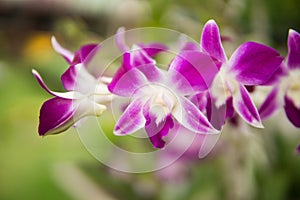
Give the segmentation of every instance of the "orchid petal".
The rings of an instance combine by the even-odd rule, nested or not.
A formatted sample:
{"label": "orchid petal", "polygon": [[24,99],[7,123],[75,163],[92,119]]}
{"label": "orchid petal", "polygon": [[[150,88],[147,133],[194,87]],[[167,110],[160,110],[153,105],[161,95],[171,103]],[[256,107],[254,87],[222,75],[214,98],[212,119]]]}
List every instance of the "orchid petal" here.
{"label": "orchid petal", "polygon": [[43,136],[45,135],[52,134],[56,134],[64,131],[74,124],[74,122],[72,118],[75,111],[73,108],[72,104],[73,100],[69,99],[65,99],[57,97],[45,101],[41,108],[39,120],[40,120],[39,125],[39,135]]}
{"label": "orchid petal", "polygon": [[186,42],[182,48],[181,51],[200,51],[200,49],[201,49],[199,44],[192,42]]}
{"label": "orchid petal", "polygon": [[[213,61],[210,56],[204,53],[197,51],[183,51],[174,58],[170,65],[169,70],[169,74],[170,80],[172,84],[176,84],[175,87],[180,91],[184,93],[189,93],[189,92],[193,93],[201,91],[206,90],[210,87],[214,78],[218,71],[218,69]],[[191,87],[193,90],[195,91],[191,91]]]}
{"label": "orchid petal", "polygon": [[62,83],[63,84],[65,89],[68,90],[74,90],[74,88],[76,84],[76,80],[78,73],[78,68],[75,67],[77,66],[71,65],[62,75],[61,77]]}
{"label": "orchid petal", "polygon": [[116,36],[116,42],[122,52],[124,52],[123,59],[123,63],[122,63],[125,70],[120,69],[117,73],[119,77],[120,76],[125,72],[132,68],[137,68],[142,71],[149,81],[156,81],[160,79],[161,79],[162,75],[159,69],[155,66],[156,62],[156,61],[151,58],[151,56],[155,56],[158,53],[167,49],[168,48],[164,45],[159,43],[155,43],[144,45],[146,44],[133,45],[131,52],[130,50],[125,43],[124,38],[124,33],[125,29],[122,27],[118,29]]}
{"label": "orchid petal", "polygon": [[228,105],[228,101],[229,103],[231,98],[228,98],[225,105],[219,106],[221,107],[216,106],[216,100],[208,95],[209,101],[208,105],[207,106],[207,113],[208,119],[214,128],[221,131],[230,110],[231,111],[232,109],[232,113],[234,109],[229,106]]}
{"label": "orchid petal", "polygon": [[296,68],[300,69],[300,34],[294,30],[290,29],[289,31],[288,38],[288,49],[287,64],[290,69],[294,69]]}
{"label": "orchid petal", "polygon": [[161,80],[163,76],[162,72],[156,66],[156,61],[154,60],[142,49],[140,47],[134,46],[132,51],[130,53],[130,65],[135,68],[137,68],[146,76],[148,80],[152,82]]}
{"label": "orchid petal", "polygon": [[233,98],[231,97],[227,99],[226,102],[225,107],[226,105],[226,110],[225,119],[232,118],[235,112],[234,111],[233,102]]}
{"label": "orchid petal", "polygon": [[282,77],[287,76],[289,72],[288,73],[288,68],[284,62],[282,62],[278,68],[271,76],[267,81],[262,84],[262,85],[266,86],[270,86],[274,85],[278,83]]}
{"label": "orchid petal", "polygon": [[120,77],[121,77],[128,71],[134,68],[139,69],[146,77],[149,81],[158,81],[162,79],[163,78],[163,74],[155,65],[155,60],[154,60],[147,55],[142,49],[139,49],[139,47],[135,46],[136,49],[134,49],[130,52],[126,52],[123,56],[122,65],[118,70],[115,75],[112,81],[113,82],[117,81]]}
{"label": "orchid petal", "polygon": [[165,45],[160,43],[155,43],[145,44],[141,43],[137,45],[142,48],[144,52],[151,57],[154,57],[161,52],[167,51],[168,49],[169,48]]}
{"label": "orchid petal", "polygon": [[147,82],[146,78],[142,72],[137,69],[132,69],[129,71],[125,72],[125,73],[121,71],[122,69],[118,71],[121,75],[122,74],[119,78],[118,76],[117,78],[118,74],[116,74],[112,81],[108,86],[109,91],[120,96],[129,97],[133,95],[134,95],[134,93],[138,91],[138,89],[142,87],[143,85],[147,84]]}
{"label": "orchid petal", "polygon": [[236,112],[248,123],[255,127],[259,128],[263,128],[260,117],[258,111],[253,102],[248,92],[244,86],[240,84],[239,91],[236,92],[233,97],[233,106]]}
{"label": "orchid petal", "polygon": [[[207,107],[209,103],[210,105],[211,100],[210,96],[209,96],[207,91],[204,91],[192,96],[190,99],[191,102],[196,105],[199,110],[204,113],[208,112],[207,111]],[[207,117],[208,119],[211,117]]]}
{"label": "orchid petal", "polygon": [[203,50],[216,59],[224,63],[227,61],[226,55],[223,48],[221,41],[221,35],[220,37],[219,29],[215,21],[213,20],[209,20],[204,26],[202,34],[201,42],[201,46]]}
{"label": "orchid petal", "polygon": [[116,36],[116,43],[118,47],[121,51],[122,52],[124,53],[130,50],[128,46],[126,45],[124,37],[125,28],[124,27],[120,27],[117,31],[115,38]]}
{"label": "orchid petal", "polygon": [[36,70],[32,70],[32,73],[42,88],[48,92],[50,94],[54,96],[59,97],[66,99],[78,99],[82,98],[82,95],[79,93],[75,91],[65,92],[55,92],[49,89],[44,82],[40,75]]}
{"label": "orchid petal", "polygon": [[53,35],[51,39],[52,45],[53,47],[56,52],[62,56],[63,56],[66,61],[70,64],[72,63],[74,56],[74,54],[68,50],[63,47],[59,44],[54,36]]}
{"label": "orchid petal", "polygon": [[[191,98],[191,102],[192,102],[198,107],[200,111],[204,113],[209,121],[213,126],[215,128],[219,130],[221,130],[223,125],[224,125],[226,117],[228,107],[227,104],[225,106],[225,104],[219,107],[216,106],[215,99],[211,97],[209,91],[205,91],[205,92],[195,95]],[[226,102],[227,103],[228,100],[233,98],[229,98]]]}
{"label": "orchid petal", "polygon": [[263,120],[268,118],[273,114],[274,114],[276,110],[280,107],[280,103],[278,97],[279,88],[276,85],[272,90],[267,96],[265,100],[262,104],[259,109],[260,118]]}
{"label": "orchid petal", "polygon": [[145,103],[142,99],[137,99],[132,101],[118,120],[114,129],[114,134],[117,135],[124,135],[131,134],[140,129],[144,127],[146,123],[146,120],[143,114],[143,107]]}
{"label": "orchid petal", "polygon": [[258,85],[263,83],[269,80],[269,79],[279,67],[283,60],[283,56],[282,58],[277,51],[272,48],[266,46],[258,43],[252,42],[247,42],[243,44],[235,51],[230,59],[229,71],[236,75],[235,76],[236,80],[245,85]]}
{"label": "orchid petal", "polygon": [[90,61],[97,52],[99,49],[100,51],[100,46],[96,44],[89,44],[82,46],[79,51],[81,52],[80,53],[81,62],[85,64],[86,66],[89,61],[90,63]]}
{"label": "orchid petal", "polygon": [[150,140],[154,147],[158,148],[162,148],[165,146],[165,142],[163,139],[168,133],[170,129],[172,129],[174,125],[174,122],[171,116],[172,115],[167,116],[163,121],[158,124],[156,123],[156,119],[154,115],[151,114],[149,111],[145,117],[147,121],[146,124],[145,129],[148,135]]}
{"label": "orchid petal", "polygon": [[[124,53],[123,55],[122,64],[115,73],[110,83],[109,85],[108,83],[108,89],[113,93],[120,79],[125,75],[127,71],[129,71],[133,68],[130,63],[130,54],[128,53]],[[122,92],[121,90],[118,92]]]}
{"label": "orchid petal", "polygon": [[190,101],[184,97],[178,97],[178,101],[180,102],[180,105],[177,105],[174,109],[172,113],[176,120],[182,125],[186,128],[194,132],[198,133],[211,134],[215,134],[219,133],[219,131],[212,127],[212,126],[208,120],[202,112]]}
{"label": "orchid petal", "polygon": [[66,130],[73,125],[82,118],[86,116],[99,116],[106,110],[106,106],[96,103],[89,98],[85,98],[78,100],[59,98],[61,97],[55,97],[46,101],[42,106],[40,113],[39,134],[42,135],[56,134],[62,132]]}
{"label": "orchid petal", "polygon": [[74,109],[75,107],[74,119],[77,121],[82,118],[86,116],[99,116],[106,110],[106,106],[98,103],[92,98],[86,98],[88,97],[78,100],[74,100],[73,105]]}
{"label": "orchid petal", "polygon": [[138,46],[134,45],[131,51],[130,52],[130,64],[133,68],[134,67],[140,68],[138,67],[143,66],[149,64],[154,64],[157,62],[151,58],[145,51]]}
{"label": "orchid petal", "polygon": [[84,66],[83,64],[76,64],[78,65],[73,65],[69,67],[61,77],[62,82],[66,90],[75,90],[80,92],[84,94],[92,91],[95,90],[96,84],[97,86],[97,81],[94,76],[91,75]]}
{"label": "orchid petal", "polygon": [[143,73],[146,69],[147,71],[147,66],[149,66],[153,64],[147,65],[143,65],[139,66],[135,65],[132,65],[131,61],[132,55],[129,53],[125,53],[124,52],[122,65],[115,74],[111,82],[108,86],[108,89],[113,93],[122,96],[129,96],[133,94],[139,87],[148,83],[147,78],[151,78],[152,77],[156,79],[157,77],[151,76],[156,74],[156,72],[150,71],[151,67],[148,69],[148,73],[144,74]]}
{"label": "orchid petal", "polygon": [[285,102],[284,108],[286,115],[291,123],[295,126],[295,127],[300,128],[300,108],[296,106],[292,100],[286,95],[284,97],[284,104]]}

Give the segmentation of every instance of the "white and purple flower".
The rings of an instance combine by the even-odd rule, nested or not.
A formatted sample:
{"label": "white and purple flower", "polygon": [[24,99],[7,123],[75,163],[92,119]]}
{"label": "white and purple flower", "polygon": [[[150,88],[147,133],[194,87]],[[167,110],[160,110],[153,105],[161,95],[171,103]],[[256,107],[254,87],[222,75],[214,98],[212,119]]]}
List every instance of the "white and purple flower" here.
{"label": "white and purple flower", "polygon": [[[198,88],[204,87],[204,80],[202,77],[201,70],[214,67],[214,63],[208,55],[200,52],[192,51],[185,51],[176,56],[170,65],[169,70],[165,71],[156,67],[156,62],[141,48],[136,47],[130,52],[125,52],[123,56],[123,61],[121,66],[113,78],[112,82],[108,86],[109,90],[114,94],[125,97],[131,98],[131,102],[121,116],[116,125],[114,131],[115,135],[125,135],[133,133],[138,130],[145,127],[147,133],[154,147],[160,148],[164,147],[165,143],[163,139],[174,126],[176,122],[188,129],[196,133],[202,133],[217,134],[218,132],[210,123],[205,116],[186,96],[194,94]],[[203,85],[196,85],[195,79],[203,81]],[[200,58],[200,62],[195,60],[195,58]]]}
{"label": "white and purple flower", "polygon": [[261,105],[260,109],[260,113],[265,116],[269,117],[277,110],[283,106],[287,117],[292,124],[296,127],[300,128],[300,34],[297,32],[291,29],[288,35],[288,53],[285,62],[281,66],[280,72],[282,71],[279,76],[276,76],[277,83],[275,81],[274,87],[267,97],[263,104]]}
{"label": "white and purple flower", "polygon": [[[300,34],[294,30],[290,29],[288,33],[288,39],[287,43],[288,51],[285,61],[280,67],[277,73],[272,78],[272,82],[273,88],[267,96],[265,100],[260,107],[259,111],[261,116],[265,118],[269,118],[278,110],[283,107],[287,117],[289,120],[295,127],[300,128]],[[300,145],[299,143],[297,150],[298,153],[300,153]]]}
{"label": "white and purple flower", "polygon": [[98,79],[88,72],[86,65],[99,48],[99,46],[94,44],[85,45],[73,54],[69,51],[61,46],[59,44],[53,36],[52,38],[52,45],[56,52],[63,56],[70,66],[61,77],[63,85],[67,92],[54,92],[48,88],[37,71],[33,70],[31,71],[41,86],[45,90],[54,97],[44,102],[40,110],[39,125],[38,131],[41,136],[52,134],[56,134],[64,131],[86,116],[91,115],[99,116],[106,108],[105,104],[111,101],[113,95],[107,90],[107,85],[112,79],[108,77],[100,77]]}
{"label": "white and purple flower", "polygon": [[261,128],[263,127],[258,111],[253,102],[245,86],[253,86],[260,85],[269,80],[269,79],[279,67],[283,59],[276,50],[261,44],[253,42],[245,42],[237,48],[229,60],[227,58],[221,42],[221,39],[218,27],[214,20],[210,20],[205,25],[202,33],[201,44],[202,51],[207,52],[214,59],[219,70],[215,77],[211,87],[211,92],[212,96],[215,100],[216,106],[219,107],[226,104],[230,107],[231,103],[234,109],[245,121],[253,126]]}
{"label": "white and purple flower", "polygon": [[[106,110],[106,106],[115,96],[130,98],[130,102],[126,107],[114,126],[114,134],[119,136],[131,134],[143,128],[145,129],[152,144],[157,148],[163,148],[170,138],[175,139],[178,129],[181,135],[187,133],[192,145],[186,154],[193,153],[203,158],[211,149],[215,145],[226,119],[231,118],[236,113],[246,122],[254,127],[263,128],[262,120],[272,115],[278,108],[283,107],[288,118],[294,126],[300,128],[300,34],[293,30],[289,30],[288,41],[288,54],[285,61],[274,48],[254,42],[246,42],[240,45],[228,59],[223,48],[218,25],[212,20],[208,20],[203,29],[200,44],[186,42],[181,50],[169,64],[167,70],[160,69],[154,59],[159,53],[168,51],[168,47],[161,43],[135,44],[131,47],[125,44],[125,28],[120,28],[116,35],[116,44],[122,52],[122,64],[112,78],[104,76],[99,77],[91,72],[87,66],[100,49],[99,45],[91,44],[83,46],[73,54],[59,44],[53,36],[52,41],[53,48],[70,64],[69,68],[62,74],[61,79],[66,92],[54,92],[48,88],[36,70],[31,71],[42,87],[54,97],[43,103],[40,112],[39,135],[57,134],[64,131],[86,116],[99,116]],[[262,85],[272,85],[273,88],[258,111],[246,88]],[[176,140],[181,143],[180,136]],[[166,137],[169,132],[170,137]]]}

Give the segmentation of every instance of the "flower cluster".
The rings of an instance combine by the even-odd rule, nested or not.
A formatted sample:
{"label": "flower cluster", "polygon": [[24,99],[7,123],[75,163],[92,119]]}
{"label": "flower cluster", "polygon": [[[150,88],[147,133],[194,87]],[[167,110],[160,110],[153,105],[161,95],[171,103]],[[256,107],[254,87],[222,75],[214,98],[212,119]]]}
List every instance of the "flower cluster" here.
{"label": "flower cluster", "polygon": [[[52,45],[56,52],[63,56],[70,66],[61,77],[62,83],[67,92],[52,92],[44,83],[40,75],[33,69],[33,73],[41,86],[54,97],[46,101],[42,106],[40,112],[39,135],[57,134],[80,122],[85,116],[92,115],[98,116],[106,110],[107,106],[114,98],[117,102],[119,96],[130,99],[130,103],[126,107],[114,126],[114,135],[126,135],[131,134],[141,129],[145,129],[152,144],[157,148],[163,148],[166,142],[165,137],[181,129],[185,134],[193,134],[203,136],[220,134],[225,123],[237,115],[250,125],[259,128],[263,128],[262,120],[267,119],[280,108],[284,108],[287,117],[295,127],[300,127],[300,34],[293,30],[288,31],[288,54],[286,58],[282,57],[276,50],[263,44],[252,42],[246,42],[240,45],[229,58],[225,52],[218,27],[214,20],[209,20],[203,28],[200,44],[187,42],[171,61],[166,69],[159,68],[156,59],[157,55],[170,50],[167,46],[160,43],[138,44],[128,47],[125,43],[124,36],[124,29],[119,29],[116,36],[116,43],[122,53],[122,61],[121,65],[112,77],[95,75],[86,67],[95,54],[102,50],[100,45],[91,44],[83,46],[74,54],[59,45],[53,36]],[[249,88],[257,87],[266,85],[273,86],[272,90],[265,98],[264,102],[257,108],[251,97]]]}

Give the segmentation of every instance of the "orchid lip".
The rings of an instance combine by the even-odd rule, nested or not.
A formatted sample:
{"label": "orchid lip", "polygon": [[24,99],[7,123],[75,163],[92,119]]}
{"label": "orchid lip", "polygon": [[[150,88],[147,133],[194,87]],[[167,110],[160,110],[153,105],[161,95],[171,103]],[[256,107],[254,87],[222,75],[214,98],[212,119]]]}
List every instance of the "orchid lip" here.
{"label": "orchid lip", "polygon": [[156,119],[156,123],[158,124],[165,119],[165,117],[171,113],[174,107],[178,102],[176,95],[168,88],[166,86],[159,84],[147,84],[140,88],[138,92],[142,96],[147,96],[149,97],[150,111],[151,112],[157,117]]}
{"label": "orchid lip", "polygon": [[172,112],[173,108],[176,104],[176,98],[175,96],[171,94],[171,95],[165,92],[163,92],[156,95],[151,98],[150,109],[151,112],[157,117],[156,120],[156,124],[158,124],[162,122],[165,118],[167,116]]}

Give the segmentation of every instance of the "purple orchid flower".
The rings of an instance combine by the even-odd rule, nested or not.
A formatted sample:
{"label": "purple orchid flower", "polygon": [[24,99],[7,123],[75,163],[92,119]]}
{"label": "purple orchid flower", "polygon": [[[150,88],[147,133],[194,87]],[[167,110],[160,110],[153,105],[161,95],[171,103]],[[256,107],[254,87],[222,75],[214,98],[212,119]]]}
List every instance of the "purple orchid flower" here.
{"label": "purple orchid flower", "polygon": [[287,64],[286,62],[287,67],[288,75],[284,77],[283,82],[282,80],[283,86],[283,90],[285,94],[284,99],[284,107],[286,114],[288,118],[294,126],[300,128],[300,34],[294,30],[290,30],[289,32],[288,39],[288,47]]}
{"label": "purple orchid flower", "polygon": [[[131,102],[126,109],[117,122],[113,132],[117,135],[125,135],[133,133],[141,128],[145,129],[154,147],[163,148],[166,142],[163,139],[174,126],[178,123],[182,126],[196,133],[202,133],[215,134],[220,133],[210,123],[202,112],[188,99],[185,96],[193,94],[199,86],[195,85],[193,82],[194,79],[200,78],[200,71],[209,67],[213,68],[214,63],[208,55],[204,53],[192,51],[181,52],[171,63],[168,71],[162,70],[156,67],[156,63],[142,48],[134,47],[132,51],[124,53],[122,65],[114,76],[112,81],[108,86],[109,90],[114,94],[125,97],[131,97]],[[201,62],[192,63],[191,59],[201,58]]]}
{"label": "purple orchid flower", "polygon": [[99,116],[106,108],[105,103],[109,102],[112,98],[112,94],[108,91],[107,86],[111,79],[108,77],[102,77],[98,79],[88,72],[85,66],[99,47],[94,44],[85,45],[80,48],[80,50],[76,51],[74,55],[69,51],[61,46],[59,44],[53,36],[52,39],[52,45],[56,52],[63,56],[70,66],[61,77],[62,82],[67,92],[54,92],[48,88],[37,71],[33,70],[31,71],[41,86],[45,90],[54,97],[44,102],[40,110],[39,125],[38,131],[41,136],[60,133],[66,130],[73,125],[86,116],[91,115]]}
{"label": "purple orchid flower", "polygon": [[267,97],[264,102],[261,106],[259,111],[267,118],[277,111],[280,107],[284,107],[285,112],[287,117],[292,124],[296,127],[300,128],[300,34],[294,30],[290,29],[289,31],[287,44],[288,48],[288,53],[284,64],[282,64],[280,70],[284,73],[280,73],[279,79],[278,76],[274,77],[278,80],[274,85],[274,87]]}
{"label": "purple orchid flower", "polygon": [[244,43],[237,48],[229,60],[227,58],[221,42],[221,39],[218,27],[214,20],[209,20],[205,25],[202,33],[201,44],[202,51],[207,52],[214,60],[219,70],[214,79],[211,88],[211,93],[216,102],[216,106],[219,107],[226,104],[229,100],[235,110],[245,121],[253,126],[261,128],[263,127],[258,111],[250,97],[249,93],[245,87],[245,85],[250,86],[260,85],[267,81],[271,76],[279,67],[283,59],[276,50],[261,44],[253,42],[248,42]]}

